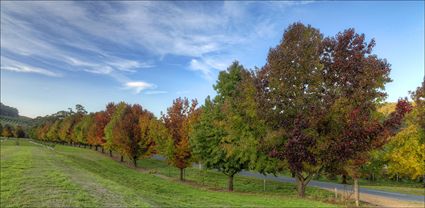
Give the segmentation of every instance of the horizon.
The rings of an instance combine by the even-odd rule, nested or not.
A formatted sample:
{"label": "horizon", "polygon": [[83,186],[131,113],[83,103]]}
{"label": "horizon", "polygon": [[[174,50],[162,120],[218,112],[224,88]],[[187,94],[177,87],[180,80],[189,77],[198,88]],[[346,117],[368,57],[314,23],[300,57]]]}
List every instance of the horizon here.
{"label": "horizon", "polygon": [[[268,50],[280,43],[284,29],[294,22],[302,22],[318,29],[326,36],[333,36],[346,29],[353,28],[359,33],[364,33],[367,40],[374,38],[376,43],[373,53],[388,60],[392,67],[390,76],[393,81],[386,85],[387,102],[394,102],[401,97],[409,97],[408,91],[414,91],[424,79],[424,2],[205,2],[46,2],[7,2],[1,1],[1,103],[19,109],[20,115],[32,118],[51,114],[81,104],[90,112],[102,111],[108,102],[119,102],[138,103],[158,116],[160,111],[164,112],[176,97],[185,97],[198,100],[202,105],[207,95],[215,96],[213,88],[219,71],[225,70],[235,59],[248,68],[262,67],[266,61]],[[334,12],[326,12],[332,8]]]}

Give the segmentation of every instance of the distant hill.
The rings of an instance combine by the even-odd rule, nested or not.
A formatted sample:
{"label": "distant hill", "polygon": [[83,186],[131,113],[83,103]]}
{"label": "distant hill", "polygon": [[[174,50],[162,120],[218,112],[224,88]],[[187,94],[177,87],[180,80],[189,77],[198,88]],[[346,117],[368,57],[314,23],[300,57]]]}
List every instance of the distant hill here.
{"label": "distant hill", "polygon": [[4,104],[0,102],[0,115],[2,116],[15,117],[19,117],[19,112],[17,108],[12,107],[5,105]]}
{"label": "distant hill", "polygon": [[19,113],[18,109],[10,106],[8,106],[2,103],[0,103],[0,122],[2,125],[21,126],[25,127],[26,126],[30,125],[32,120],[31,118],[23,116],[20,116]]}

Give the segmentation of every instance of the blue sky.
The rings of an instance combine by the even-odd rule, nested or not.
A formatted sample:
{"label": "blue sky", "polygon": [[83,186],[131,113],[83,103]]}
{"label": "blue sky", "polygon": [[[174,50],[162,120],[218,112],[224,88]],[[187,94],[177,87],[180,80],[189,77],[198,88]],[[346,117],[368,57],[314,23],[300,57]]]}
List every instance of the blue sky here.
{"label": "blue sky", "polygon": [[49,114],[80,104],[84,105],[88,111],[98,111],[103,109],[108,101],[125,101],[131,103],[138,103],[158,115],[168,107],[176,97],[196,98],[202,103],[206,96],[215,94],[212,87],[220,70],[225,70],[233,60],[238,60],[248,68],[264,66],[269,48],[278,45],[285,27],[297,21],[317,27],[325,36],[331,36],[352,26],[360,33],[365,33],[367,39],[375,38],[377,43],[374,52],[381,58],[385,58],[392,64],[391,83],[387,84],[388,101],[395,101],[420,85],[424,76],[424,2],[270,2],[63,2],[10,2],[1,1],[1,102],[20,109],[20,114],[32,117]]}

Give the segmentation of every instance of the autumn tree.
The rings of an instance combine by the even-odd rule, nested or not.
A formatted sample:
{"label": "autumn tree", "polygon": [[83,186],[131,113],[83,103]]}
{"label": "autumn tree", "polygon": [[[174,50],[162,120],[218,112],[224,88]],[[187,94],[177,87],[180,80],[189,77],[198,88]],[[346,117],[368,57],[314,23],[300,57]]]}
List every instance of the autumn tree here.
{"label": "autumn tree", "polygon": [[199,156],[207,168],[212,168],[217,169],[228,176],[228,190],[233,192],[233,181],[234,175],[245,169],[250,169],[255,166],[255,162],[257,158],[257,148],[259,139],[264,133],[265,128],[261,121],[257,115],[257,104],[255,100],[256,91],[252,74],[236,61],[225,71],[220,72],[217,83],[213,88],[218,92],[214,100],[206,99],[202,115],[192,134],[192,143],[194,153]]}
{"label": "autumn tree", "polygon": [[5,125],[2,130],[2,136],[4,137],[9,137],[7,138],[12,137],[13,137],[13,130],[12,126],[8,125]]}
{"label": "autumn tree", "polygon": [[376,114],[376,106],[383,101],[386,95],[383,91],[386,83],[390,81],[389,76],[390,67],[386,60],[379,58],[371,52],[375,44],[374,40],[367,43],[364,35],[355,33],[354,29],[345,30],[334,37],[323,38],[318,30],[300,23],[295,23],[286,30],[280,45],[270,50],[266,64],[258,74],[257,85],[259,89],[257,97],[261,107],[260,113],[267,123],[277,141],[269,151],[269,156],[287,161],[291,170],[295,174],[299,196],[304,196],[305,187],[315,174],[323,170],[335,171],[342,168],[356,178],[353,170],[364,160],[359,158],[385,142],[391,132],[395,131],[399,120],[409,108],[404,101],[399,102],[399,111],[383,123],[378,120]]}
{"label": "autumn tree", "polygon": [[104,129],[105,141],[106,142],[102,145],[105,149],[109,150],[109,154],[112,158],[112,151],[116,150],[116,146],[114,142],[114,132],[115,128],[119,121],[123,119],[123,116],[127,107],[127,103],[121,102],[114,107],[114,111],[110,118],[108,123],[107,124]]}
{"label": "autumn tree", "polygon": [[[152,149],[153,141],[150,140],[148,133],[149,133],[149,128],[148,130],[150,120],[153,118],[153,114],[148,111],[143,109],[141,106],[136,104],[131,106],[123,103],[118,105],[117,113],[119,113],[119,117],[114,116],[112,121],[116,124],[113,126],[111,126],[112,136],[112,141],[118,152],[130,159],[135,167],[137,167],[137,159],[142,156],[146,156],[150,155]],[[118,119],[114,120],[116,118]]]}
{"label": "autumn tree", "polygon": [[425,82],[423,82],[422,86],[418,87],[416,91],[411,94],[412,100],[414,101],[415,105],[412,111],[404,118],[404,125],[401,131],[389,139],[389,143],[384,146],[384,158],[388,166],[388,173],[392,175],[399,175],[408,177],[412,179],[422,178],[424,181],[425,173],[424,161],[425,159],[425,126],[423,121],[425,113]]}
{"label": "autumn tree", "polygon": [[324,141],[320,139],[318,128],[320,120],[325,115],[326,107],[326,101],[323,96],[323,65],[321,62],[321,53],[322,35],[317,29],[298,23],[296,23],[288,27],[283,36],[281,43],[274,48],[270,49],[268,56],[266,65],[258,72],[257,79],[257,85],[258,89],[257,100],[260,106],[260,114],[267,123],[271,136],[264,137],[275,141],[266,142],[274,146],[262,148],[268,151],[269,156],[283,161],[287,161],[290,169],[295,175],[297,183],[297,189],[300,196],[303,197],[305,192],[305,187],[312,178],[322,167],[319,149]]}
{"label": "autumn tree", "polygon": [[160,119],[152,118],[149,123],[149,126],[147,127],[148,131],[147,136],[148,134],[149,140],[153,141],[154,145],[154,152],[158,154],[165,155],[172,155],[174,144],[173,140],[169,131],[165,126],[165,124]]}
{"label": "autumn tree", "polygon": [[388,137],[397,131],[405,114],[410,110],[411,106],[406,100],[399,100],[395,110],[384,122],[379,119],[377,107],[386,98],[385,84],[391,81],[389,77],[390,65],[385,59],[378,58],[372,51],[375,44],[374,40],[366,42],[364,34],[357,34],[354,29],[349,29],[332,37],[324,39],[322,46],[322,61],[324,68],[324,90],[326,105],[329,110],[319,129],[328,141],[324,160],[325,168],[336,167],[343,168],[354,180],[356,201],[358,205],[358,189],[357,182],[360,172],[360,168],[369,158],[369,153],[379,148],[388,141]]}
{"label": "autumn tree", "polygon": [[199,112],[196,107],[198,103],[195,99],[190,102],[187,98],[178,98],[174,100],[172,106],[167,109],[167,113],[162,115],[162,118],[166,127],[169,131],[171,135],[173,142],[173,146],[172,151],[168,152],[167,158],[169,162],[175,166],[180,169],[180,180],[184,180],[184,169],[190,165],[192,155],[189,142],[189,136],[192,126],[198,118]]}
{"label": "autumn tree", "polygon": [[87,139],[89,144],[94,145],[97,152],[98,147],[101,146],[102,150],[103,153],[104,151],[104,146],[106,142],[105,137],[105,128],[107,124],[108,124],[112,117],[117,106],[113,103],[108,103],[105,111],[95,112],[93,120],[93,124],[90,126]]}
{"label": "autumn tree", "polygon": [[74,112],[70,107],[69,113],[63,120],[61,127],[59,131],[59,137],[61,140],[71,144],[71,143],[76,145],[77,141],[74,136],[74,128],[77,123],[80,122],[83,117],[87,112],[82,105],[77,104],[76,107],[76,112]]}
{"label": "autumn tree", "polygon": [[53,124],[54,125],[50,126],[49,130],[46,135],[47,138],[51,141],[55,142],[59,142],[59,131],[61,127],[62,121],[61,119],[57,119]]}
{"label": "autumn tree", "polygon": [[93,121],[93,114],[89,114],[82,117],[82,118],[75,126],[73,130],[74,131],[73,134],[75,138],[75,139],[79,144],[83,144],[85,148],[86,143],[87,144],[88,144],[87,139],[89,130],[92,125]]}

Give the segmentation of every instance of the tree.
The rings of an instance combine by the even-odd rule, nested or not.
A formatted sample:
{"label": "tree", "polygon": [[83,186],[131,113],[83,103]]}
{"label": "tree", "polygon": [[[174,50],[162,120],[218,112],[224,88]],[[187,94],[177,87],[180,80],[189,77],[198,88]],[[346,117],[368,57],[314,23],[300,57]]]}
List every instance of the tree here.
{"label": "tree", "polygon": [[425,98],[424,88],[425,90],[424,82],[421,87],[418,87],[416,91],[411,93],[412,100],[416,103],[413,109],[405,118],[404,121],[404,126],[401,131],[389,139],[389,143],[384,146],[384,158],[386,159],[388,167],[388,173],[393,175],[397,174],[398,175],[409,177],[412,179],[422,178],[424,177],[425,169],[423,161],[425,160],[425,127],[423,119],[425,110],[424,106]]}
{"label": "tree", "polygon": [[16,126],[16,127],[13,132],[14,137],[17,138],[22,138],[26,137],[26,135],[24,129],[23,130],[22,126],[18,126],[20,125]]}
{"label": "tree", "polygon": [[329,109],[320,129],[328,141],[326,147],[325,168],[334,167],[341,167],[354,178],[356,204],[358,204],[358,189],[357,182],[360,172],[360,168],[369,158],[369,153],[379,148],[388,141],[387,138],[396,131],[400,124],[402,117],[411,109],[407,101],[401,99],[396,107],[396,112],[391,114],[388,119],[382,122],[379,119],[377,107],[387,96],[383,91],[386,83],[391,81],[389,77],[390,66],[385,59],[379,59],[372,51],[376,43],[373,39],[367,44],[364,34],[357,34],[353,28],[337,34],[335,37],[325,38],[322,45],[322,61],[324,68],[324,90],[327,109]]}
{"label": "tree", "polygon": [[2,136],[5,137],[9,138],[12,137],[13,137],[13,128],[9,125],[5,125],[3,128],[2,132]]}
{"label": "tree", "polygon": [[170,133],[161,120],[154,118],[152,118],[149,123],[148,130],[148,134],[149,140],[153,141],[154,145],[154,152],[158,154],[165,155],[172,155],[173,145],[173,140]]}
{"label": "tree", "polygon": [[3,126],[0,122],[0,134],[2,134],[3,128]]}
{"label": "tree", "polygon": [[114,134],[115,126],[116,128],[118,122],[123,119],[123,116],[127,106],[127,104],[123,102],[121,102],[114,107],[114,111],[109,121],[105,127],[104,129],[105,141],[103,147],[110,151],[109,152],[109,153],[112,158],[112,151],[117,149],[115,148],[117,148],[114,142]]}
{"label": "tree", "polygon": [[327,171],[348,172],[356,179],[359,165],[363,164],[367,159],[368,153],[387,141],[388,136],[396,130],[400,120],[409,107],[405,101],[399,101],[397,112],[383,122],[378,119],[377,112],[377,105],[383,101],[386,95],[383,91],[386,83],[391,81],[389,77],[390,66],[386,61],[371,53],[375,44],[374,40],[367,43],[363,34],[359,35],[352,28],[339,33],[334,37],[323,38],[318,30],[300,23],[295,23],[286,30],[280,45],[270,50],[266,65],[257,73],[258,99],[261,111],[260,113],[267,123],[276,140],[281,140],[271,143],[276,145],[266,149],[271,157],[287,161],[297,180],[297,187],[299,196],[304,197],[305,187],[315,174],[323,170]]}
{"label": "tree", "polygon": [[180,180],[184,180],[184,175],[183,173],[184,169],[190,165],[191,157],[191,151],[189,143],[189,135],[191,130],[191,126],[195,123],[198,117],[199,113],[198,109],[196,108],[197,104],[196,99],[191,102],[186,98],[178,98],[173,101],[173,105],[167,109],[167,114],[163,114],[162,118],[173,139],[173,147],[167,156],[168,161],[175,166],[180,169]]}
{"label": "tree", "polygon": [[77,112],[75,113],[73,112],[71,108],[69,108],[69,112],[68,116],[65,117],[62,123],[61,128],[59,131],[59,138],[63,141],[67,142],[68,143],[72,143],[76,144],[78,141],[75,139],[74,130],[75,125],[80,122],[83,117],[87,114],[87,111],[85,111],[83,106],[77,104],[75,108]]}
{"label": "tree", "polygon": [[54,123],[50,128],[46,135],[47,139],[51,141],[56,142],[60,141],[59,138],[59,132],[62,122],[62,121],[63,120],[59,119],[54,122]]}
{"label": "tree", "polygon": [[84,145],[88,144],[87,140],[89,129],[91,126],[93,122],[93,114],[89,114],[84,116],[83,117],[80,122],[79,122],[75,125],[73,134],[75,138],[75,139],[79,144],[83,144]]}
{"label": "tree", "polygon": [[88,133],[88,143],[92,145],[95,145],[96,151],[98,147],[98,146],[102,146],[102,153],[104,149],[103,146],[104,146],[106,142],[105,137],[105,128],[111,119],[113,114],[114,114],[116,107],[117,106],[113,103],[108,103],[105,111],[103,111],[95,113],[94,118],[93,124],[91,126]]}
{"label": "tree", "polygon": [[202,109],[202,113],[200,121],[195,126],[191,138],[194,154],[198,156],[207,168],[212,168],[217,169],[228,176],[228,190],[233,191],[233,176],[244,169],[249,169],[255,166],[257,155],[257,148],[259,139],[264,133],[264,126],[257,115],[257,105],[255,101],[255,95],[256,91],[253,78],[250,72],[237,62],[234,62],[227,70],[220,72],[217,83],[214,87],[218,94],[213,101],[206,99],[205,104]]}
{"label": "tree", "polygon": [[131,106],[126,104],[121,115],[121,119],[118,120],[112,130],[113,142],[117,148],[118,151],[132,160],[134,167],[137,167],[137,159],[142,156],[146,156],[150,155],[152,149],[153,141],[150,140],[148,134],[149,131],[148,128],[150,120],[153,118],[153,114],[144,109],[140,105],[135,105]]}
{"label": "tree", "polygon": [[257,75],[258,81],[257,80],[258,91],[257,98],[262,112],[259,113],[266,122],[268,126],[271,136],[266,137],[277,141],[269,141],[273,146],[263,148],[270,157],[289,162],[289,167],[296,177],[298,194],[303,198],[305,191],[305,187],[312,178],[321,168],[320,152],[319,148],[323,146],[323,141],[319,139],[318,124],[325,114],[327,101],[323,96],[323,65],[321,62],[321,53],[322,35],[317,29],[298,23],[289,26],[285,32],[282,40],[279,45],[274,48],[270,49],[266,64]]}

